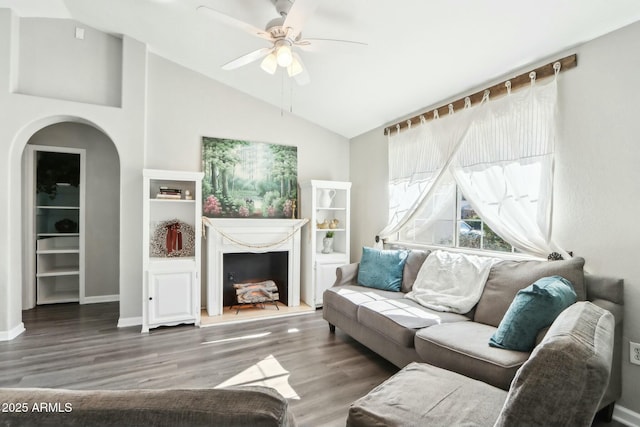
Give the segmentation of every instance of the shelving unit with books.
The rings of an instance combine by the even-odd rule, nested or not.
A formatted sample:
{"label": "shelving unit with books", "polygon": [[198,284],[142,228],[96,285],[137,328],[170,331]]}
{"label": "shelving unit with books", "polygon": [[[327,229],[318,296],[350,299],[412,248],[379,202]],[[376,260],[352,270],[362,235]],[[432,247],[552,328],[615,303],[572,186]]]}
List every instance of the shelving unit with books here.
{"label": "shelving unit with books", "polygon": [[143,321],[142,332],[148,332],[150,328],[188,323],[200,324],[200,285],[199,280],[200,262],[201,210],[201,183],[203,174],[199,172],[190,172],[144,169],[143,174],[144,189],[143,224]]}

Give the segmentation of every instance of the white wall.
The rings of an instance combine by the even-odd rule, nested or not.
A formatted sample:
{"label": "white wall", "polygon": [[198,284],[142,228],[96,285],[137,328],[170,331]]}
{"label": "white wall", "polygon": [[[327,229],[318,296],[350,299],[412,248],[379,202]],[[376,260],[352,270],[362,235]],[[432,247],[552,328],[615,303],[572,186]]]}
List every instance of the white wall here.
{"label": "white wall", "polygon": [[[349,176],[349,145],[347,139],[318,126],[285,113],[282,117],[279,109],[228,87],[158,56],[149,54],[148,104],[148,148],[146,152],[146,167],[159,169],[202,170],[201,157],[201,141],[203,136],[229,138],[298,146],[298,180],[302,181],[312,179],[335,180],[347,180]],[[274,84],[280,84],[278,79]]]}
{"label": "white wall", "polygon": [[[559,111],[561,122],[556,152],[553,238],[564,248],[586,259],[586,270],[595,274],[622,277],[625,281],[625,305],[623,355],[623,396],[618,405],[640,414],[640,397],[637,393],[637,385],[640,380],[640,366],[630,365],[628,341],[640,342],[640,263],[637,259],[637,250],[640,234],[635,215],[640,209],[640,122],[637,103],[640,98],[640,54],[640,24],[635,24],[580,46],[571,52],[561,53],[549,60],[574,52],[578,54],[578,67],[559,76]],[[356,255],[387,222],[387,206],[375,195],[386,194],[387,165],[386,140],[381,127],[351,140],[351,179],[356,187],[372,184],[353,206],[353,217],[362,219],[353,222],[352,252]]]}
{"label": "white wall", "polygon": [[[44,128],[33,135],[28,144],[77,148],[86,150],[86,182],[81,184],[85,189],[85,283],[85,297],[94,297],[119,295],[119,203],[120,191],[119,180],[120,170],[118,156],[113,142],[101,132],[88,125],[76,123],[58,123]],[[28,197],[31,195],[26,188],[22,197]]]}
{"label": "white wall", "polygon": [[635,222],[635,213],[640,212],[640,124],[637,103],[640,98],[640,81],[637,74],[640,69],[640,24],[635,24],[578,48],[578,67],[566,76],[559,88],[562,123],[561,133],[562,139],[557,149],[554,235],[559,244],[588,260],[585,268],[594,273],[618,276],[625,279],[625,304],[623,360],[623,397],[619,404],[640,414],[640,396],[637,392],[640,381],[640,366],[629,364],[628,340],[640,343],[640,264],[636,258],[640,229]]}

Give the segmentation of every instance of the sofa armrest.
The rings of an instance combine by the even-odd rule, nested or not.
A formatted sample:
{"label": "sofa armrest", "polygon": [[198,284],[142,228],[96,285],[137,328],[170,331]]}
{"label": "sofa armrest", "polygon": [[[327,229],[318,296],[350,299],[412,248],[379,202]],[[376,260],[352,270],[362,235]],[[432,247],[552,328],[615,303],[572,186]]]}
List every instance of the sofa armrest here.
{"label": "sofa armrest", "polygon": [[357,278],[359,266],[359,263],[353,263],[338,267],[336,270],[336,280],[332,286],[353,285],[357,284]]}
{"label": "sofa armrest", "polygon": [[[272,388],[254,386],[220,389],[108,390],[78,390],[31,388],[0,388],[0,401],[15,403],[18,410],[2,414],[2,425],[17,426],[59,426],[64,425],[93,426],[135,425],[141,427],[169,427],[222,425],[230,427],[257,426],[290,427],[297,425],[286,399]],[[48,404],[46,410],[40,409],[43,402]]]}
{"label": "sofa armrest", "polygon": [[614,317],[616,327],[621,324],[623,319],[624,310],[622,305],[617,304],[608,300],[602,299],[595,299],[591,301],[591,302],[601,308],[608,310]]}

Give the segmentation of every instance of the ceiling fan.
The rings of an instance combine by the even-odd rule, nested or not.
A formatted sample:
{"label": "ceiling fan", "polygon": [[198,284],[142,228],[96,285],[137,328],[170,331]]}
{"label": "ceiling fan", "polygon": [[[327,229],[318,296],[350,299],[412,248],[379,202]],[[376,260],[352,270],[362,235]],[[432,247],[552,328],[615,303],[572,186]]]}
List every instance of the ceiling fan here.
{"label": "ceiling fan", "polygon": [[228,26],[237,28],[271,43],[269,47],[261,48],[243,55],[223,65],[221,69],[232,70],[261,59],[261,68],[269,74],[274,74],[279,66],[285,68],[289,76],[294,78],[298,84],[303,85],[310,82],[309,74],[300,56],[295,50],[314,51],[322,47],[335,45],[352,46],[366,46],[366,43],[344,40],[310,38],[302,39],[302,28],[305,21],[314,13],[322,0],[272,0],[279,17],[268,22],[263,30],[204,5],[199,6],[197,10]]}

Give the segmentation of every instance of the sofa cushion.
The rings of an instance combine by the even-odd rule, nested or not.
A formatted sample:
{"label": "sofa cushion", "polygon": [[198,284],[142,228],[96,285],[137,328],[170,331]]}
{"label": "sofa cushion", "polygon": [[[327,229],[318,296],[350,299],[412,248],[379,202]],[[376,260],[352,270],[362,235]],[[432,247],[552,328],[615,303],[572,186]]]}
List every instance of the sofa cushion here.
{"label": "sofa cushion", "polygon": [[360,262],[357,281],[359,285],[390,291],[400,291],[401,287],[404,266],[409,251],[403,250],[381,250],[373,248],[363,247],[362,256]]}
{"label": "sofa cushion", "polygon": [[561,312],[576,301],[576,295],[570,283],[565,279],[559,276],[553,276],[540,279],[531,285],[519,291],[510,306],[495,332],[489,340],[489,344],[494,347],[522,351],[531,351],[536,343],[536,336],[540,330],[549,326]]}
{"label": "sofa cushion", "polygon": [[347,427],[451,426],[492,426],[499,414],[507,393],[482,382],[476,381],[455,373],[422,363],[411,363],[351,405],[346,423]]}
{"label": "sofa cushion", "polygon": [[614,321],[611,313],[588,302],[579,302],[566,309],[552,325],[544,340],[534,350],[530,358],[521,368],[514,379],[496,426],[535,425],[548,425],[552,419],[554,425],[591,425],[592,421],[608,383],[611,370],[614,341]]}
{"label": "sofa cushion", "polygon": [[337,311],[353,319],[357,319],[357,310],[359,305],[369,302],[390,299],[403,299],[404,294],[393,291],[387,291],[355,285],[344,285],[340,286],[335,286],[328,289],[323,293],[323,304],[330,306]]}
{"label": "sofa cushion", "polygon": [[601,299],[609,301],[616,304],[624,304],[624,283],[623,279],[589,274],[585,274],[584,278],[587,296],[587,300]]}
{"label": "sofa cushion", "polygon": [[401,288],[401,291],[405,293],[410,292],[420,269],[431,251],[427,250],[419,250],[411,249],[408,255],[403,270],[403,276]]}
{"label": "sofa cushion", "polygon": [[483,293],[476,307],[474,321],[497,327],[500,323],[517,292],[533,283],[540,278],[557,275],[566,279],[572,284],[577,296],[577,300],[581,301],[586,299],[583,268],[584,264],[584,258],[577,257],[569,260],[551,261],[503,261],[493,266],[487,279]]}
{"label": "sofa cushion", "polygon": [[358,307],[357,318],[360,323],[383,335],[396,344],[406,347],[413,347],[415,334],[417,329],[443,323],[464,321],[468,322],[470,318],[459,314],[438,312],[424,307],[413,301],[405,299],[385,299],[362,304]]}
{"label": "sofa cushion", "polygon": [[448,369],[506,390],[509,388],[510,383],[516,372],[527,359],[531,353],[500,349],[491,347],[486,343],[495,331],[496,327],[474,322],[458,322],[456,323],[446,323],[419,330],[415,337],[415,348],[417,352],[424,361],[433,365]]}

